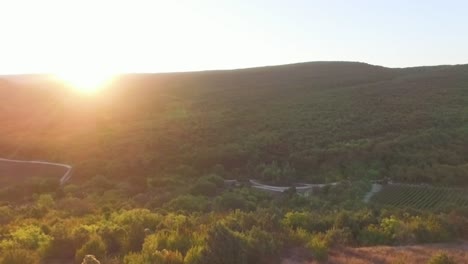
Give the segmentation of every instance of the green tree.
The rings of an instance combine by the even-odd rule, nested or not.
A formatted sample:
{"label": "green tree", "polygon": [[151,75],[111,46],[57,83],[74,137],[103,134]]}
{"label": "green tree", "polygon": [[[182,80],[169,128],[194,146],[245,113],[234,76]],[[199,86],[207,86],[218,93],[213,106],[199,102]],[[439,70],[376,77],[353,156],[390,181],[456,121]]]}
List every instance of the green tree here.
{"label": "green tree", "polygon": [[55,203],[53,198],[52,195],[48,194],[41,194],[38,198],[36,202],[36,203],[39,208],[43,208],[50,209],[54,206]]}
{"label": "green tree", "polygon": [[164,207],[174,211],[180,210],[188,212],[202,212],[206,211],[210,208],[210,204],[209,200],[205,197],[201,196],[185,195],[181,195],[165,204]]}
{"label": "green tree", "polygon": [[112,221],[124,229],[127,235],[126,237],[127,241],[127,247],[126,251],[130,251],[137,252],[141,250],[144,240],[146,236],[145,230],[155,230],[156,228],[161,222],[163,218],[161,215],[153,213],[146,209],[135,209],[131,210],[125,211],[121,213],[113,215]]}
{"label": "green tree", "polygon": [[53,238],[50,236],[45,234],[41,228],[37,226],[33,225],[27,225],[21,227],[10,233],[10,239],[4,240],[0,242],[0,248],[4,249],[8,249],[21,248],[32,250],[36,250],[39,252],[44,252],[49,245]]}
{"label": "green tree", "polygon": [[215,226],[209,230],[206,242],[206,246],[203,252],[202,263],[219,264],[230,264],[247,263],[248,258],[247,245],[245,241],[240,234],[232,231],[222,224],[215,224]]}
{"label": "green tree", "polygon": [[200,180],[196,182],[192,188],[191,186],[190,193],[193,195],[213,196],[214,196],[218,193],[217,192],[218,189],[216,184],[212,182],[205,180]]}
{"label": "green tree", "polygon": [[249,203],[240,193],[234,192],[226,192],[216,198],[215,203],[215,207],[220,210],[233,210],[238,209],[243,210],[247,210],[251,209],[251,207]]}

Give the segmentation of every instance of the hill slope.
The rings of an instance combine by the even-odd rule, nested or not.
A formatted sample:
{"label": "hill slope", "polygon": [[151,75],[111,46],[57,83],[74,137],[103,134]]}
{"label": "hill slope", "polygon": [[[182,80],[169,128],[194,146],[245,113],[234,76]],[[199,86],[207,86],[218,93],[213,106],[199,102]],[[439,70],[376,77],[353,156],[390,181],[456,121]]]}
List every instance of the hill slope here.
{"label": "hill slope", "polygon": [[124,75],[96,97],[79,96],[56,83],[26,84],[0,84],[0,98],[9,98],[0,108],[0,118],[3,126],[0,132],[0,153],[5,157],[46,159],[72,164],[76,169],[75,178],[88,178],[97,174],[137,180],[163,173],[176,174],[182,176],[199,175],[216,168],[224,168],[225,177],[246,178],[260,178],[272,182],[303,181],[329,181],[363,177],[374,179],[389,177],[399,181],[440,183],[445,184],[468,184],[468,65],[393,69],[352,62],[313,62],[289,65],[227,71],[215,71],[187,73]]}

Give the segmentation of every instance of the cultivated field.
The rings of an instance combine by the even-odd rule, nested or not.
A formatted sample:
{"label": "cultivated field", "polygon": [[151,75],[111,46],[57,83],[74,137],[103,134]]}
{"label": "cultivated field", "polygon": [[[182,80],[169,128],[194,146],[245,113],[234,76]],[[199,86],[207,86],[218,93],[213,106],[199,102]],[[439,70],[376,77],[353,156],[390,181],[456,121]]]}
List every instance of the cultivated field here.
{"label": "cultivated field", "polygon": [[391,206],[430,210],[440,210],[452,208],[468,207],[468,191],[460,188],[449,188],[425,186],[397,184],[391,184],[389,185],[384,185],[381,191],[377,193],[372,197],[371,202]]}

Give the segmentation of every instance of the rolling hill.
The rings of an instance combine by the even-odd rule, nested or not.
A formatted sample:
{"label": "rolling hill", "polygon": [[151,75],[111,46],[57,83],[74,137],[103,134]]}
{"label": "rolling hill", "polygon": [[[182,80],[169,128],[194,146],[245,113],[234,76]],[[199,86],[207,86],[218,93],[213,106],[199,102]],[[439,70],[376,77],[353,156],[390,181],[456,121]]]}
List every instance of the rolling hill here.
{"label": "rolling hill", "polygon": [[80,95],[58,83],[50,81],[20,82],[11,79],[0,82],[0,98],[5,99],[0,106],[0,153],[7,158],[40,159],[72,164],[76,169],[74,180],[85,179],[98,175],[138,181],[157,174],[198,175],[215,168],[222,168],[226,177],[242,179],[257,178],[272,182],[306,181],[313,182],[360,178],[377,179],[390,178],[396,181],[417,183],[426,182],[442,185],[468,185],[468,65],[403,68],[389,68],[354,62],[311,62],[287,65],[235,70],[160,74],[131,74],[119,76],[114,83],[95,96]]}

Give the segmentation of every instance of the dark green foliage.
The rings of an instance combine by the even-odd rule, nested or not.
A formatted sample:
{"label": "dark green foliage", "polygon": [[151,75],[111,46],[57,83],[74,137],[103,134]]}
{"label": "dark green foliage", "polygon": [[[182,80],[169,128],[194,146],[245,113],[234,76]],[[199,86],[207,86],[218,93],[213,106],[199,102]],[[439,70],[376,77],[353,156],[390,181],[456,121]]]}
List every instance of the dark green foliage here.
{"label": "dark green foliage", "polygon": [[96,258],[101,259],[106,255],[106,247],[104,243],[100,237],[98,236],[93,236],[78,250],[77,251],[75,255],[75,262],[78,263],[85,258],[86,255],[94,255]]}
{"label": "dark green foliage", "polygon": [[254,226],[246,235],[248,246],[249,253],[248,258],[248,263],[279,263],[280,259],[281,250],[283,246],[281,238],[275,237],[274,233],[268,232],[259,227]]}
{"label": "dark green foliage", "polygon": [[[198,182],[209,182],[217,186],[218,187],[223,187],[224,185],[224,179],[220,176],[217,174],[208,174],[210,175],[203,176],[198,179]],[[217,172],[218,173],[224,173],[224,168],[223,169],[221,165],[216,165],[213,170]]]}
{"label": "dark green foliage", "polygon": [[152,230],[156,230],[156,227],[160,224],[161,220],[161,216],[156,214],[151,213],[149,210],[139,209],[133,209],[135,210],[128,211],[121,214],[115,215],[114,222],[121,227],[125,229],[127,239],[126,244],[128,248],[125,250],[131,252],[140,251],[141,249],[146,235],[145,232],[146,229]]}
{"label": "dark green foliage", "polygon": [[246,241],[242,238],[241,234],[239,234],[230,230],[225,226],[220,224],[216,224],[208,233],[207,237],[206,246],[203,252],[203,263],[222,264],[230,264],[247,263],[248,256],[247,249],[247,245]]}
{"label": "dark green foliage", "polygon": [[74,231],[75,226],[71,226],[66,224],[67,223],[59,222],[51,226],[51,231],[49,232],[53,239],[50,244],[45,250],[44,259],[51,259],[64,260],[74,259],[75,253],[78,249],[84,243],[87,238],[87,235],[80,234]]}
{"label": "dark green foliage", "polygon": [[198,180],[193,187],[191,187],[190,193],[194,195],[213,196],[215,196],[217,192],[217,186],[215,183],[205,180]]}
{"label": "dark green foliage", "polygon": [[111,255],[118,255],[126,249],[127,233],[125,229],[119,226],[115,225],[106,225],[99,230],[99,234],[104,242],[106,248],[106,252]]}
{"label": "dark green foliage", "polygon": [[261,179],[267,182],[278,184],[286,183],[295,182],[296,178],[296,173],[295,169],[291,167],[289,163],[280,166],[275,161],[270,164],[261,164],[257,166],[256,170]]}
{"label": "dark green foliage", "polygon": [[244,196],[239,193],[235,192],[225,192],[220,196],[216,198],[215,203],[215,207],[219,210],[233,210],[237,209],[246,210],[253,209],[255,205],[251,204]]}
{"label": "dark green foliage", "polygon": [[168,202],[165,206],[167,208],[171,210],[180,210],[188,212],[202,212],[207,211],[210,207],[210,203],[206,198],[202,196],[182,195]]}

